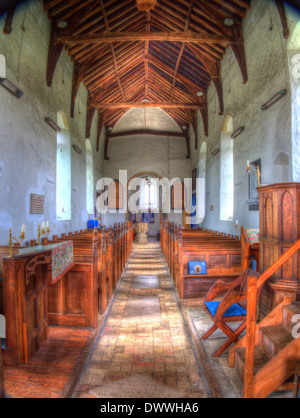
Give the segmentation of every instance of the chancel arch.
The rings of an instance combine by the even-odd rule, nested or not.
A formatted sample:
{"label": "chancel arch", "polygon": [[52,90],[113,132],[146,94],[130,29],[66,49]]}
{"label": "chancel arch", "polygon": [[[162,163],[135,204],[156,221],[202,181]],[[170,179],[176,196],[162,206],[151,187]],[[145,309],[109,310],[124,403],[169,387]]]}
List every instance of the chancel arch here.
{"label": "chancel arch", "polygon": [[68,120],[64,112],[58,112],[57,117],[57,123],[61,130],[57,134],[57,157],[56,180],[56,202],[57,220],[72,220],[71,205],[71,145],[69,125]]}
{"label": "chancel arch", "polygon": [[290,40],[288,44],[288,60],[290,75],[291,93],[292,121],[292,125],[291,129],[292,133],[292,161],[293,179],[296,183],[300,181],[300,22],[299,20],[293,32]]}
{"label": "chancel arch", "polygon": [[221,134],[221,153],[220,176],[220,220],[225,221],[232,221],[233,217],[234,186],[234,169],[233,152],[233,140],[231,136],[233,132],[233,117],[230,115],[226,115],[223,124]]}

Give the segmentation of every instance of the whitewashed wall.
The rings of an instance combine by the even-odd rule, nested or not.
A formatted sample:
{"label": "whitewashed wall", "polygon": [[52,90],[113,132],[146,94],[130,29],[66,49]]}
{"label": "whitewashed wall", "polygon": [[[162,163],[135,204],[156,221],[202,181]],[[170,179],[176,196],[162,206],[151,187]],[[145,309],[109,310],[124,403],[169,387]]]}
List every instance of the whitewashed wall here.
{"label": "whitewashed wall", "polygon": [[[291,113],[291,91],[287,53],[288,40],[284,39],[282,34],[283,30],[278,12],[274,2],[265,0],[253,0],[243,25],[249,82],[244,85],[239,67],[231,48],[227,52],[221,65],[222,73],[225,111],[223,116],[219,116],[219,104],[213,82],[208,92],[209,114],[209,138],[204,137],[202,121],[198,114],[200,145],[198,153],[192,148],[191,168],[198,166],[200,146],[203,140],[207,142],[207,161],[206,216],[202,226],[228,233],[236,234],[235,221],[238,220],[240,225],[250,228],[255,228],[259,226],[259,212],[250,212],[246,202],[248,198],[248,175],[246,171],[246,160],[254,161],[261,158],[262,162],[262,184],[269,184],[293,181],[292,168]],[[245,126],[245,131],[234,140],[234,214],[232,222],[220,221],[220,153],[214,157],[210,155],[215,148],[220,148],[221,131],[226,113],[232,115],[234,120],[234,130],[241,126]],[[277,93],[286,87],[288,95],[265,112],[261,110],[261,106]],[[288,17],[291,34],[300,15],[288,7]],[[213,212],[209,209],[213,205]]]}
{"label": "whitewashed wall", "polygon": [[[86,227],[87,222],[86,199],[85,138],[86,103],[87,95],[85,87],[81,85],[77,96],[74,119],[70,119],[70,109],[73,65],[67,53],[63,52],[56,69],[52,88],[46,86],[46,73],[50,31],[50,22],[43,9],[42,2],[34,1],[25,6],[19,6],[13,21],[13,32],[9,35],[3,35],[4,17],[0,18],[0,54],[6,57],[6,77],[24,92],[24,96],[18,100],[3,88],[0,89],[0,162],[2,169],[0,173],[0,245],[7,245],[9,228],[13,229],[14,235],[18,234],[23,223],[27,225],[27,240],[37,238],[38,223],[49,220],[52,234],[58,234]],[[64,112],[67,116],[70,127],[71,143],[79,146],[83,152],[80,156],[71,148],[72,192],[72,222],[56,221],[56,133],[43,119],[48,116],[55,120],[58,111]],[[93,121],[91,141],[94,155],[94,173],[95,182],[103,173],[103,134],[101,141],[101,153],[96,154],[96,114]],[[30,215],[30,193],[45,194],[45,215]]]}

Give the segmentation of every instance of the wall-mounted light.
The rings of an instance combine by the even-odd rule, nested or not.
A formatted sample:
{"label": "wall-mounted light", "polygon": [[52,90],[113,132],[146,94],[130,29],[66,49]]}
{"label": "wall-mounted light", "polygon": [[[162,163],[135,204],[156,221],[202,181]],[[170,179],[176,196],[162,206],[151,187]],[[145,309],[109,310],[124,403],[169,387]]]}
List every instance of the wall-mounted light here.
{"label": "wall-mounted light", "polygon": [[50,126],[56,131],[59,132],[61,131],[61,128],[49,117],[45,117],[45,120],[49,125]]}
{"label": "wall-mounted light", "polygon": [[231,18],[225,18],[223,22],[226,27],[233,27],[235,23],[235,21]]}
{"label": "wall-mounted light", "polygon": [[284,90],[281,90],[267,102],[262,106],[261,107],[262,110],[267,110],[269,108],[287,94],[287,90],[286,89],[282,89]]}
{"label": "wall-mounted light", "polygon": [[211,152],[212,157],[213,156],[215,156],[220,152],[220,148],[217,148]]}
{"label": "wall-mounted light", "polygon": [[68,27],[68,23],[66,21],[62,20],[57,23],[57,27],[60,29],[66,29]]}
{"label": "wall-mounted light", "polygon": [[234,132],[233,133],[231,136],[232,139],[234,139],[242,133],[245,129],[245,127],[243,126],[239,128]]}
{"label": "wall-mounted light", "polygon": [[76,145],[73,145],[73,149],[79,154],[82,154],[82,150]]}
{"label": "wall-mounted light", "polygon": [[21,98],[24,93],[17,87],[11,82],[6,78],[2,77],[4,78],[0,78],[0,84],[4,87],[11,93],[19,99]]}

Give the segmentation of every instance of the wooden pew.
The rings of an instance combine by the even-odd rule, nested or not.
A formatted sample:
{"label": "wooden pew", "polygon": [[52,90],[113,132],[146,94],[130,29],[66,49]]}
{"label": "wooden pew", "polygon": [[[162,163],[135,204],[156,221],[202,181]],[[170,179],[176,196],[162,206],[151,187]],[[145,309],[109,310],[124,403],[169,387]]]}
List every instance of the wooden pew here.
{"label": "wooden pew", "polygon": [[[123,266],[125,267],[127,260],[126,254],[128,254],[131,248],[130,241],[128,242],[125,235],[126,228],[127,226],[129,232],[130,225],[120,225],[115,226],[114,232],[111,227],[106,231],[105,227],[98,230],[97,251],[97,265],[98,287],[98,311],[100,314],[104,314],[109,300],[112,296],[114,290],[121,276],[123,270]],[[89,231],[83,233],[66,236],[63,234],[61,239],[55,238],[60,241],[72,239],[74,247],[74,257],[76,264],[84,262],[87,262],[88,249],[91,249],[93,236],[93,232]]]}
{"label": "wooden pew", "polygon": [[[67,236],[63,233],[61,238],[55,237],[53,242],[73,241],[75,265],[62,281],[59,285],[55,285],[50,288],[49,297],[49,320],[51,325],[64,325],[97,327],[98,319],[98,314],[104,314],[107,304],[107,294],[108,290],[106,272],[106,231],[99,231],[96,229],[77,235],[71,235]],[[72,287],[71,293],[67,290]],[[95,301],[90,304],[89,301]]]}
{"label": "wooden pew", "polygon": [[[239,241],[223,234],[218,235],[209,231],[197,230],[184,230],[172,223],[165,222],[162,227],[164,240],[163,249],[169,268],[180,298],[194,298],[204,296],[217,279],[223,278],[225,282],[230,282],[237,278],[241,273],[241,245]],[[205,261],[207,266],[207,275],[188,275],[188,263],[191,261]]]}
{"label": "wooden pew", "polygon": [[[13,248],[13,259],[3,258],[8,256],[8,247],[0,247],[0,256],[1,274],[4,278],[4,312],[6,319],[6,346],[2,353],[6,365],[19,365],[27,363],[48,337],[48,324],[56,325],[94,327],[98,324],[99,309],[105,311],[107,299],[105,283],[112,283],[111,288],[107,290],[111,294],[119,277],[114,278],[115,267],[113,263],[120,265],[120,269],[126,264],[127,258],[131,253],[132,247],[132,223],[122,226],[115,231],[111,228],[97,231],[83,230],[66,235],[62,233],[62,238],[54,237],[52,243],[73,240],[75,265],[56,283],[52,285],[51,276],[51,259],[52,251],[44,250],[29,254],[18,255],[19,248]],[[43,239],[43,244],[50,244],[49,239]],[[118,240],[113,240],[114,232]],[[35,246],[36,242],[32,240],[31,244]],[[116,257],[118,252],[120,256],[118,261]],[[114,249],[118,243],[120,248]],[[128,239],[125,237],[128,231]]]}

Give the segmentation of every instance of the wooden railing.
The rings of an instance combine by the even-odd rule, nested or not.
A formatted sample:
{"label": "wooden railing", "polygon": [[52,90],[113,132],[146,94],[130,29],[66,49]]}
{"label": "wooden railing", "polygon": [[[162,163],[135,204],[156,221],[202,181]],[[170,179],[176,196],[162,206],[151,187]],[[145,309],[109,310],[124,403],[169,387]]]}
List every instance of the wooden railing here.
{"label": "wooden railing", "polygon": [[267,280],[300,249],[300,239],[291,247],[270,267],[257,279],[255,276],[250,276],[248,280],[247,297],[247,320],[246,343],[244,381],[243,398],[251,398],[253,395],[254,365],[256,326],[256,314],[257,310],[258,296],[262,287]]}

